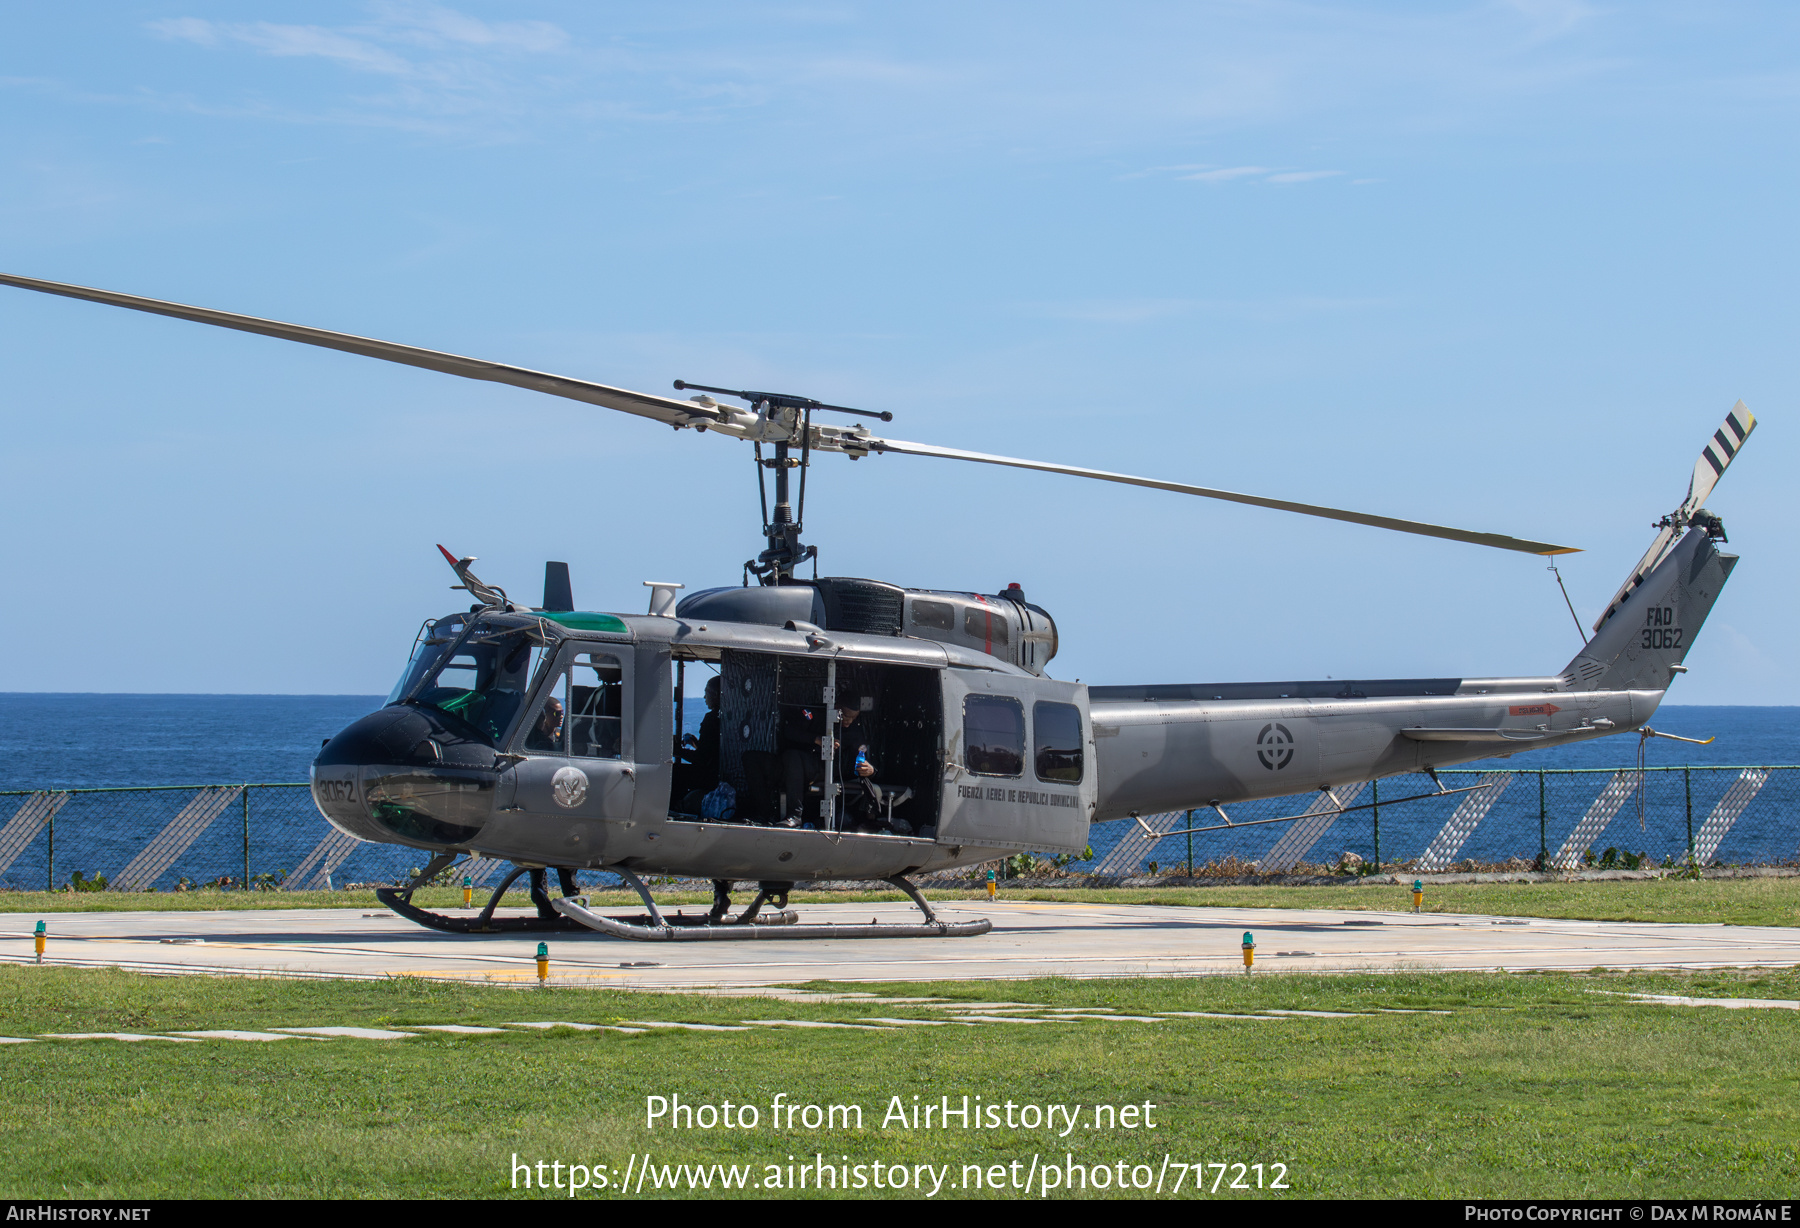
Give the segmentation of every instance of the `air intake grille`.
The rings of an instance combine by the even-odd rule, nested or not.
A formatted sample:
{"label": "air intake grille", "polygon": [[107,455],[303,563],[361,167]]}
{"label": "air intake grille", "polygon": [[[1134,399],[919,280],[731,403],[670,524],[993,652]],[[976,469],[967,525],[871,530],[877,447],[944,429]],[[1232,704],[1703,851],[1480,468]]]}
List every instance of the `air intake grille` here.
{"label": "air intake grille", "polygon": [[899,635],[901,628],[904,591],[897,587],[869,580],[828,578],[816,582],[825,602],[829,629],[864,634]]}

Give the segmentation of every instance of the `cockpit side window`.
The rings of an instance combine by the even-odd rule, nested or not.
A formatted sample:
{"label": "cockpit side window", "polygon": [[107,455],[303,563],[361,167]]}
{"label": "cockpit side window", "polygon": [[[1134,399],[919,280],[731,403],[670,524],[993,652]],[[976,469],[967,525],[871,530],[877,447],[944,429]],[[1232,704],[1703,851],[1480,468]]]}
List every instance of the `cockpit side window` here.
{"label": "cockpit side window", "polygon": [[575,655],[546,686],[525,733],[524,745],[526,752],[590,758],[620,759],[622,754],[623,669],[619,658],[605,654],[585,652]]}
{"label": "cockpit side window", "polygon": [[571,668],[568,709],[569,721],[570,754],[575,756],[616,759],[621,757],[622,734],[623,672],[618,659],[608,655],[585,653],[578,656]]}
{"label": "cockpit side window", "polygon": [[970,695],[965,698],[964,720],[965,764],[970,772],[980,775],[1019,777],[1023,772],[1025,749],[1025,724],[1022,706],[1018,700],[1000,696]]}

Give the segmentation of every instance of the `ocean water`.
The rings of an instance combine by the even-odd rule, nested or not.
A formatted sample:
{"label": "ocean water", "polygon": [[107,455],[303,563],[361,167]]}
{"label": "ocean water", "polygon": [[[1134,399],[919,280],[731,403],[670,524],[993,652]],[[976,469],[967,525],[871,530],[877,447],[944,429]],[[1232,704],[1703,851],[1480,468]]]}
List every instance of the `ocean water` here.
{"label": "ocean water", "polygon": [[322,742],[358,718],[381,707],[385,696],[0,694],[0,789],[46,788],[304,781]]}
{"label": "ocean water", "polygon": [[[322,743],[354,720],[381,707],[383,696],[0,694],[0,790],[193,784],[303,782]],[[1755,765],[1800,764],[1800,707],[1663,706],[1652,723],[1653,728],[1683,736],[1716,739],[1705,747],[1652,738],[1645,751],[1649,765]],[[1636,764],[1638,738],[1626,735],[1467,765],[1482,770],[1512,769],[1622,768]],[[696,695],[683,706],[687,732],[696,732],[705,708]]]}
{"label": "ocean water", "polygon": [[[0,790],[303,782],[322,742],[383,702],[380,696],[0,694]],[[1658,730],[1714,740],[1704,747],[1652,738],[1645,748],[1647,765],[1697,769],[1654,774],[1592,839],[1595,852],[1607,847],[1678,858],[1743,774],[1723,767],[1800,764],[1800,707],[1666,707],[1651,722]],[[1518,770],[1457,855],[1495,861],[1557,849],[1612,777],[1603,772],[1561,776],[1563,770],[1634,768],[1639,739],[1629,735],[1466,765],[1464,771]],[[116,874],[194,795],[171,792],[76,795],[55,820],[53,849],[44,833],[0,872],[0,886],[34,886],[66,882],[72,869]],[[251,789],[157,880],[166,889],[182,876],[198,881],[289,870],[298,865],[328,831],[305,789]],[[1367,811],[1344,814],[1310,852],[1307,861],[1335,861],[1344,851],[1389,860],[1414,856],[1432,840],[1464,798],[1399,800],[1433,788],[1422,776],[1382,781],[1380,819]],[[1716,859],[1727,862],[1786,861],[1800,852],[1800,771],[1772,774],[1717,848]],[[1252,861],[1267,856],[1287,825],[1267,825],[1163,840],[1141,856],[1167,866],[1233,856]],[[360,847],[336,881],[393,881],[423,862],[421,853],[389,846]],[[1310,799],[1304,796],[1228,807],[1235,822],[1298,813]],[[1130,833],[1131,823],[1109,823],[1092,829],[1096,861]],[[684,726],[693,733],[705,709],[697,697],[686,704]],[[1449,786],[1473,783],[1475,776],[1445,776]],[[0,825],[16,808],[0,799]],[[1535,769],[1550,769],[1541,792]]]}

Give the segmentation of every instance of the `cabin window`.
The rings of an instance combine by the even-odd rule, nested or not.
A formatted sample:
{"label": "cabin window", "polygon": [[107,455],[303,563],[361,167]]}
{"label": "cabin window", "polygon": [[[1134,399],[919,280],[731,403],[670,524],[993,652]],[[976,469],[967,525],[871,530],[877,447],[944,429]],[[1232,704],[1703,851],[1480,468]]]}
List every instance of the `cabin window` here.
{"label": "cabin window", "polygon": [[979,639],[994,645],[1004,645],[1008,643],[1008,622],[1004,615],[988,607],[974,606],[965,609],[964,626],[965,634],[974,639]]}
{"label": "cabin window", "polygon": [[1016,699],[994,696],[972,695],[965,698],[964,724],[965,764],[970,772],[981,775],[1016,777],[1022,775],[1025,750],[1025,725],[1022,705]]}
{"label": "cabin window", "polygon": [[954,608],[947,602],[914,599],[912,603],[912,624],[917,627],[946,631],[954,631]]}
{"label": "cabin window", "polygon": [[1074,705],[1052,702],[1037,702],[1033,714],[1035,771],[1038,779],[1045,782],[1080,783],[1083,771],[1083,744],[1079,709]]}

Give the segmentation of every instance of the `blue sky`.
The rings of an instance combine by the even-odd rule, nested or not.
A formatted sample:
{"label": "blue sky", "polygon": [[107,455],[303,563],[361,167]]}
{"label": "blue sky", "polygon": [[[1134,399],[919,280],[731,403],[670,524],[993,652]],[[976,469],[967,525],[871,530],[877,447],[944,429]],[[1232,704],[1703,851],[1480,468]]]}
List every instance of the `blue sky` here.
{"label": "blue sky", "polygon": [[[1589,621],[1683,493],[1698,447],[1740,396],[1762,426],[1711,502],[1744,556],[1672,701],[1793,704],[1800,680],[1788,617],[1800,587],[1785,475],[1793,470],[1800,12],[1782,5],[1520,3],[979,5],[158,3],[8,7],[0,16],[0,269],[281,318],[662,392],[672,379],[789,391],[895,413],[894,436],[1082,464],[1580,545],[1562,571]],[[147,316],[0,288],[0,509],[10,602],[0,690],[381,692],[392,682],[420,620],[454,605],[434,541],[482,558],[482,575],[534,598],[545,557],[569,560],[580,605],[638,611],[646,578],[728,585],[760,546],[748,448],[550,398]],[[808,520],[827,572],[986,592],[1015,580],[1059,619],[1064,651],[1051,672],[1092,682],[1525,673],[1557,670],[1580,644],[1543,560],[1163,494],[916,458],[830,459],[814,470]]]}

